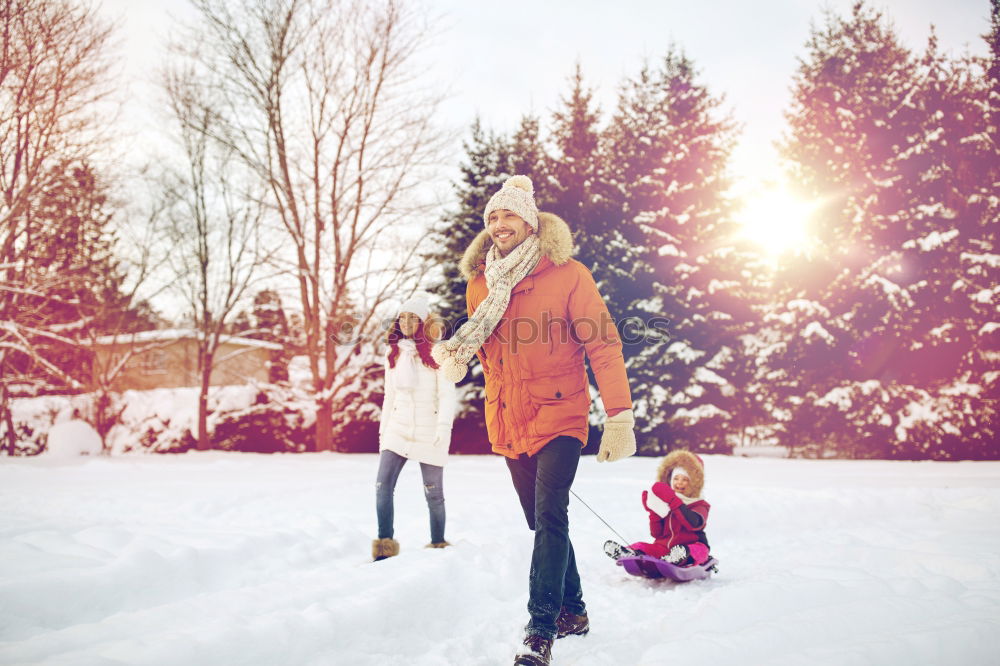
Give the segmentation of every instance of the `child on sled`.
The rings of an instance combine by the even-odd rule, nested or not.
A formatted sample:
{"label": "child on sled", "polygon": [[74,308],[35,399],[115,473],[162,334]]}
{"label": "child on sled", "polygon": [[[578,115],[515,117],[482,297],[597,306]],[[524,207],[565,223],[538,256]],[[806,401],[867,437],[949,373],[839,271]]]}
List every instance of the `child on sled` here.
{"label": "child on sled", "polygon": [[607,555],[616,560],[626,557],[635,557],[642,554],[659,558],[678,566],[703,565],[709,558],[709,545],[704,531],[710,506],[701,496],[704,483],[704,467],[700,457],[684,449],[674,451],[667,455],[659,466],[657,477],[651,488],[642,492],[642,503],[649,515],[650,534],[654,539],[653,543],[640,542],[625,546],[609,540],[603,545]]}

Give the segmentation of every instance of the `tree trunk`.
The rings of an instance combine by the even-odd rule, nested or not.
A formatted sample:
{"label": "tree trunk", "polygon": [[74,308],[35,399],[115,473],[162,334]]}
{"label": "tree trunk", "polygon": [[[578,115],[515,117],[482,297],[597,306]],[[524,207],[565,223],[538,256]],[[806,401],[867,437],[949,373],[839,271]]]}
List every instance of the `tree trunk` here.
{"label": "tree trunk", "polygon": [[210,382],[212,372],[213,358],[213,354],[205,354],[205,362],[201,370],[201,380],[198,401],[197,446],[197,450],[204,451],[210,449],[210,444],[207,429],[207,405]]}
{"label": "tree trunk", "polygon": [[332,404],[327,400],[320,400],[317,406],[315,451],[332,451]]}
{"label": "tree trunk", "polygon": [[110,448],[107,439],[111,426],[111,400],[106,390],[100,389],[96,389],[96,395],[94,415],[95,426],[101,440],[101,450],[102,454],[106,455],[110,453]]}
{"label": "tree trunk", "polygon": [[0,382],[0,405],[4,418],[6,447],[9,455],[14,456],[16,452],[16,438],[9,395],[6,383]]}

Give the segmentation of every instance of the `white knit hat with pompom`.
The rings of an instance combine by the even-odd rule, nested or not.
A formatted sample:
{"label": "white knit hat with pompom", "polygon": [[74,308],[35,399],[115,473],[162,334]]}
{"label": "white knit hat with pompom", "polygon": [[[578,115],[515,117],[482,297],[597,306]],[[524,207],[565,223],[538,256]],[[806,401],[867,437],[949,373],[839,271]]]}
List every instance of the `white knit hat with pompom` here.
{"label": "white knit hat with pompom", "polygon": [[538,218],[538,211],[533,194],[533,185],[529,177],[522,175],[515,175],[507,180],[499,191],[492,196],[485,209],[483,217],[484,223],[488,225],[488,219],[491,212],[502,209],[510,210],[523,218],[536,233],[539,227]]}
{"label": "white knit hat with pompom", "polygon": [[417,315],[421,320],[426,322],[430,310],[428,294],[422,292],[417,292],[401,304],[398,310],[398,316],[405,312],[409,312]]}

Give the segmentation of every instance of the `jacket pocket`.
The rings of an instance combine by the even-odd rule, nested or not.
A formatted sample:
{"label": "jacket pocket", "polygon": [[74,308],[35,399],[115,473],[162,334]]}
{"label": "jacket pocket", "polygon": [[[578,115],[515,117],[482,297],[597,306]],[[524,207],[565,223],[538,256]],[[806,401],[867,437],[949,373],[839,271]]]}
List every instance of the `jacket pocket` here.
{"label": "jacket pocket", "polygon": [[549,341],[549,357],[555,359],[559,350],[566,350],[577,345],[576,341],[572,339],[568,322],[564,317],[549,313],[549,320],[547,329],[547,333]]}
{"label": "jacket pocket", "polygon": [[489,439],[493,444],[502,443],[501,422],[500,410],[501,406],[499,396],[495,395],[491,398],[488,393],[484,402],[485,422]]}
{"label": "jacket pocket", "polygon": [[543,437],[552,436],[570,429],[586,426],[586,419],[589,408],[589,401],[584,390],[586,386],[585,374],[581,370],[555,376],[529,379],[525,380],[525,388],[532,415],[530,429],[535,436]]}
{"label": "jacket pocket", "polygon": [[532,378],[524,380],[527,392],[533,402],[540,405],[558,403],[571,400],[579,396],[586,386],[586,374],[581,370],[573,370],[575,371],[554,376]]}

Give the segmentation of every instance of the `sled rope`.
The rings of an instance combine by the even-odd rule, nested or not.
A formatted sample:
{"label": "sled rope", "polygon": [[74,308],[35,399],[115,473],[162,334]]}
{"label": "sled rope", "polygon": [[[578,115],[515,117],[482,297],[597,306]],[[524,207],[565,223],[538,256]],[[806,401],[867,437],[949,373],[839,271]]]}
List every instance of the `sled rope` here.
{"label": "sled rope", "polygon": [[606,521],[591,507],[570,488],[570,493],[588,509],[618,537],[623,545],[628,545],[629,541],[623,537]]}

